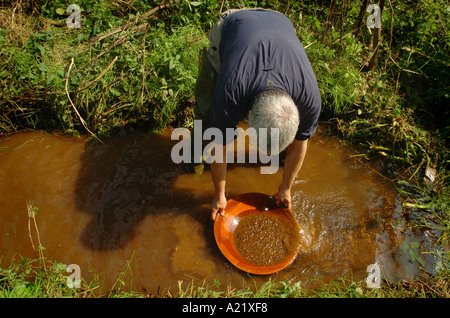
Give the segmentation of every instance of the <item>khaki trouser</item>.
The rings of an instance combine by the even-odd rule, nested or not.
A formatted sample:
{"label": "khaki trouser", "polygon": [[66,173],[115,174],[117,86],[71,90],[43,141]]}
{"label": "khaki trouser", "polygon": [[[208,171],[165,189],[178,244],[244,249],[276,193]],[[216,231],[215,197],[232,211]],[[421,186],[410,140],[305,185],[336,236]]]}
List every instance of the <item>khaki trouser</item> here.
{"label": "khaki trouser", "polygon": [[219,72],[220,64],[219,50],[223,25],[224,20],[233,13],[241,9],[231,9],[223,13],[210,32],[208,37],[210,42],[209,49],[205,48],[200,52],[199,61],[199,70],[195,90],[196,106],[194,112],[195,118],[203,120],[203,127],[208,127],[211,104],[216,82],[217,76]]}

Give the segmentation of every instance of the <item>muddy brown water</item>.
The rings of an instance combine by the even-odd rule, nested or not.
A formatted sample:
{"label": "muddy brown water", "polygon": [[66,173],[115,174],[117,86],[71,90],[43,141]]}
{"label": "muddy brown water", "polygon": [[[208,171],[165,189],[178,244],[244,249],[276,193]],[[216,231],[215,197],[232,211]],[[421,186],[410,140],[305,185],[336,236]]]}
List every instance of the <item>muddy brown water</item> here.
{"label": "muddy brown water", "polygon": [[[256,288],[268,280],[300,282],[307,288],[340,277],[345,277],[357,280],[367,277],[367,267],[376,262],[381,265],[386,279],[393,280],[411,277],[419,272],[419,267],[434,263],[429,255],[419,253],[420,259],[410,250],[429,246],[430,233],[413,232],[385,225],[391,223],[403,225],[401,200],[391,184],[350,156],[337,140],[317,134],[310,140],[308,152],[302,169],[293,186],[293,212],[301,227],[305,229],[308,242],[291,265],[283,271],[267,276],[250,275],[232,266],[220,252],[215,242],[209,208],[213,195],[213,186],[208,169],[200,176],[188,174],[182,164],[173,164],[170,155],[172,147],[177,141],[170,141],[170,129],[160,134],[148,134],[140,133],[106,140],[104,145],[91,145],[87,139],[48,134],[41,132],[24,132],[0,138],[0,266],[4,268],[23,257],[34,258],[27,227],[27,201],[39,208],[36,219],[45,256],[54,261],[79,265],[82,278],[89,282],[94,276],[104,283],[102,291],[108,291],[130,264],[125,279],[127,289],[142,290],[155,294],[170,291],[176,294],[178,281],[202,283],[213,286],[215,281],[220,281],[220,289],[230,285],[235,288]],[[227,197],[250,192],[274,194],[281,180],[282,168],[275,175],[262,175],[258,165],[230,164],[227,176]]]}

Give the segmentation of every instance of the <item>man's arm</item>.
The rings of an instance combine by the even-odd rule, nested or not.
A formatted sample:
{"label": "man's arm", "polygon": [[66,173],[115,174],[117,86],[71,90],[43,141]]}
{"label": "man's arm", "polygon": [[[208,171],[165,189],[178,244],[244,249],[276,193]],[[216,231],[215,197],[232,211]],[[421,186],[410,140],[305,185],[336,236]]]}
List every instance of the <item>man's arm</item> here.
{"label": "man's arm", "polygon": [[225,209],[227,204],[227,200],[225,195],[226,175],[227,170],[226,155],[226,148],[224,145],[223,150],[223,162],[212,162],[210,167],[211,171],[212,180],[214,185],[215,191],[215,196],[212,202],[211,207],[211,217],[214,221],[217,216],[217,212],[223,216],[225,213]]}
{"label": "man's arm", "polygon": [[307,148],[307,140],[294,140],[288,147],[284,165],[282,181],[278,189],[278,192],[274,195],[277,199],[277,203],[284,203],[291,210],[291,188],[296,177],[301,168],[306,154]]}

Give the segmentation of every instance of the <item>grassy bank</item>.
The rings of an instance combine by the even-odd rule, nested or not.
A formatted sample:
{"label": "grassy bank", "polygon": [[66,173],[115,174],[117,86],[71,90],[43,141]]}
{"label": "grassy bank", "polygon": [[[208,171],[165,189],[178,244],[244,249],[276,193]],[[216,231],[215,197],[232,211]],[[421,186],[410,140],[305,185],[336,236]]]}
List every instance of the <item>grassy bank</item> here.
{"label": "grassy bank", "polygon": [[309,289],[303,288],[301,282],[293,283],[268,280],[265,284],[255,291],[248,289],[237,289],[229,288],[225,291],[217,289],[217,284],[211,285],[204,283],[199,286],[193,282],[185,281],[180,281],[178,287],[165,294],[159,295],[149,294],[143,291],[129,291],[122,276],[117,277],[116,283],[111,290],[102,290],[101,282],[94,280],[89,282],[81,281],[79,288],[70,288],[67,282],[67,265],[45,260],[45,267],[42,259],[31,260],[23,259],[5,269],[0,269],[0,298],[134,298],[169,298],[173,297],[182,298],[284,298],[292,297],[313,298],[450,298],[450,274],[442,272],[436,275],[423,277],[408,281],[402,281],[394,284],[386,283],[379,288],[369,288],[364,281],[353,281],[343,278],[334,280],[315,289]]}
{"label": "grassy bank", "polygon": [[[374,290],[367,289],[364,282],[335,281],[320,290],[308,291],[297,285],[270,282],[255,294],[249,291],[216,292],[213,285],[195,290],[183,284],[179,292],[187,296],[248,296],[263,295],[273,297],[419,297],[448,296],[450,215],[448,182],[450,158],[448,149],[450,120],[448,75],[449,65],[448,4],[442,0],[422,0],[418,6],[405,0],[378,2],[382,10],[380,30],[367,28],[366,22],[370,14],[366,10],[369,2],[319,1],[189,1],[175,0],[162,3],[154,1],[79,1],[81,28],[67,28],[67,1],[22,0],[0,2],[0,134],[6,134],[31,129],[41,129],[76,134],[89,134],[98,139],[139,129],[157,130],[167,126],[188,126],[192,124],[193,90],[197,74],[198,51],[208,44],[207,34],[221,11],[234,7],[261,7],[274,9],[286,14],[293,22],[317,75],[324,106],[320,120],[327,129],[360,152],[359,159],[366,164],[379,158],[389,163],[389,169],[379,172],[395,183],[404,198],[404,214],[409,215],[410,227],[439,229],[441,235],[437,242],[443,257],[437,272],[413,282],[403,282]],[[0,296],[22,295],[29,297],[93,297],[99,287],[85,284],[82,289],[68,289],[65,283],[65,265],[37,259],[23,260],[0,272]],[[146,296],[117,290],[101,292],[102,296]],[[48,262],[47,273],[42,268]]]}

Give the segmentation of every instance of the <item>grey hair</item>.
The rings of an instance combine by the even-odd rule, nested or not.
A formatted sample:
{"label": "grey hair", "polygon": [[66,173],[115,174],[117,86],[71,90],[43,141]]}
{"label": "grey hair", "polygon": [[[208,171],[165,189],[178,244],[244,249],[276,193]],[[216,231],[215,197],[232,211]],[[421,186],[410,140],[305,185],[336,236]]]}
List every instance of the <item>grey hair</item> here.
{"label": "grey hair", "polygon": [[283,151],[293,141],[298,129],[299,121],[299,115],[298,110],[293,100],[284,90],[275,89],[273,90],[267,90],[259,94],[255,99],[249,119],[249,127],[255,128],[258,141],[260,141],[261,137],[259,128],[267,128],[267,153],[272,149],[271,140],[271,128],[278,128],[278,153]]}

